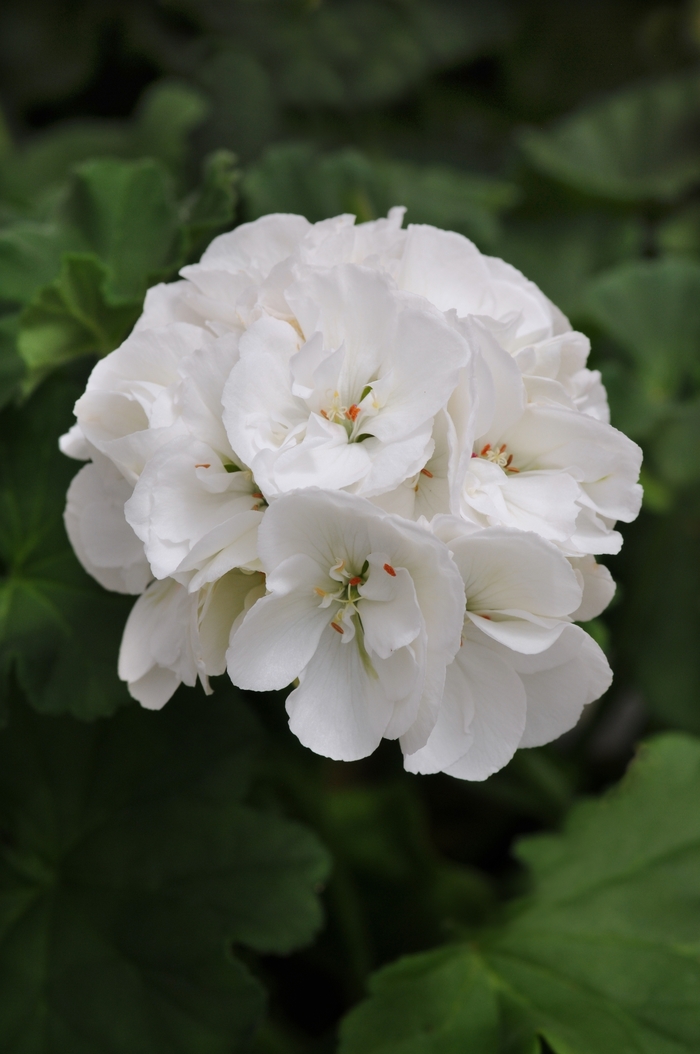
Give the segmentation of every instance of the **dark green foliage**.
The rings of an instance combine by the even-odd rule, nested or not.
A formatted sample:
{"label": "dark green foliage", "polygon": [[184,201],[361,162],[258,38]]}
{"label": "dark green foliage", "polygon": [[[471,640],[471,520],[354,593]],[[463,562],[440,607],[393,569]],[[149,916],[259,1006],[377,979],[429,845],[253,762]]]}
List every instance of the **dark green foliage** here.
{"label": "dark green foliage", "polygon": [[349,211],[363,221],[382,217],[398,202],[407,207],[407,222],[427,223],[461,232],[485,245],[493,245],[498,230],[497,216],[517,201],[518,188],[502,180],[465,174],[443,167],[426,167],[397,162],[373,161],[352,149],[321,157],[312,147],[300,145],[273,148],[245,174],[242,185],[243,208],[246,218],[253,219],[273,211],[301,213],[314,221]]}
{"label": "dark green foliage", "polygon": [[634,1054],[638,1051],[665,1054],[695,1051],[700,1030],[700,953],[700,913],[696,894],[700,855],[700,815],[696,806],[700,785],[700,743],[685,736],[667,735],[649,743],[621,785],[600,801],[574,806],[562,835],[541,836],[519,844],[518,856],[531,870],[533,889],[495,928],[474,943],[454,945],[388,966],[370,982],[371,998],[348,1017],[341,1028],[341,1054],[375,1051],[429,1054],[465,1050],[479,1054],[537,1050],[536,1033],[545,1038],[556,1054]]}
{"label": "dark green foliage", "polygon": [[[700,1048],[699,849],[700,708],[700,8],[694,0],[434,0],[4,0],[0,16],[0,689],[0,1051],[15,1054],[331,1054],[341,1019],[341,1054],[692,1054]],[[394,205],[407,206],[406,221],[456,229],[523,270],[593,339],[591,365],[603,372],[615,424],[644,446],[645,509],[609,565],[620,586],[614,604],[589,628],[604,645],[616,673],[612,690],[562,742],[520,754],[484,784],[404,774],[394,743],[352,766],[310,756],[288,732],[281,694],[249,697],[264,734],[223,677],[212,698],[185,688],[159,715],[132,706],[115,670],[121,633],[133,599],[104,591],[81,569],[61,523],[66,490],[79,466],[56,448],[93,363],[128,335],[151,284],[172,280],[219,233],[271,211],[297,211],[314,221],[345,212],[376,219]],[[663,731],[613,791],[642,735]]]}
{"label": "dark green foliage", "polygon": [[329,869],[326,855],[312,835],[297,825],[245,805],[256,726],[232,694],[216,701],[189,697],[173,701],[164,714],[151,714],[132,706],[111,720],[85,725],[68,718],[39,718],[21,704],[13,708],[11,729],[0,739],[1,834],[0,962],[4,979],[0,1018],[0,1045],[9,1054],[74,1054],[195,1051],[223,1054],[249,1040],[262,1014],[265,994],[234,952],[234,945],[281,954],[309,941],[322,920],[315,891]]}
{"label": "dark green foliage", "polygon": [[530,132],[523,136],[522,145],[529,159],[541,170],[577,189],[600,197],[623,201],[671,200],[700,182],[700,80],[695,72],[657,82],[631,87],[613,98],[586,108],[566,119],[549,132]]}
{"label": "dark green foliage", "polygon": [[104,591],[84,572],[73,553],[61,522],[67,486],[79,465],[60,454],[56,440],[71,422],[71,409],[82,388],[83,376],[74,381],[61,378],[46,384],[32,400],[32,413],[7,407],[0,420],[0,552],[2,575],[0,586],[0,667],[5,691],[13,673],[36,709],[49,713],[67,712],[89,719],[112,712],[129,698],[116,675],[117,646],[132,599]]}

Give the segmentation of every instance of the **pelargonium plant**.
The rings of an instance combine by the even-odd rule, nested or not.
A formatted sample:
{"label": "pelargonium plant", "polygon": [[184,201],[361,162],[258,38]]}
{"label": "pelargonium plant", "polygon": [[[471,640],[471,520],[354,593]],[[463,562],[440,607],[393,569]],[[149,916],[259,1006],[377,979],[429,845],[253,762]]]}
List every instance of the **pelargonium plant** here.
{"label": "pelargonium plant", "polygon": [[622,542],[614,524],[635,519],[641,503],[639,447],[611,426],[601,374],[586,367],[590,343],[536,287],[506,262],[485,256],[463,236],[424,225],[402,227],[404,209],[394,208],[385,219],[357,225],[349,214],[312,225],[299,215],[269,215],[217,238],[179,281],[151,288],[133,334],[95,368],[75,409],[77,424],[60,440],[63,453],[88,462],[71,483],[64,519],[81,564],[107,589],[139,595],[125,626],[118,673],[143,707],[162,708],[181,682],[190,686],[226,672],[236,686],[257,692],[293,686],[286,703],[291,729],[306,747],[333,759],[352,760],[369,755],[384,737],[399,740],[408,770],[482,780],[506,764],[517,748],[544,744],[574,726],[585,706],[606,691],[612,676],[603,651],[577,623],[595,618],[612,599],[615,583],[596,555],[616,553]]}

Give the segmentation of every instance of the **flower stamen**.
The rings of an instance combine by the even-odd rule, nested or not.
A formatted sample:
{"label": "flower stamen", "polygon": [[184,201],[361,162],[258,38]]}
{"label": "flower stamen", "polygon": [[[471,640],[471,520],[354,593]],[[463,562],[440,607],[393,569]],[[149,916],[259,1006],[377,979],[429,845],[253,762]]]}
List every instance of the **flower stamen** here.
{"label": "flower stamen", "polygon": [[508,473],[513,473],[518,474],[520,470],[512,465],[513,459],[513,453],[507,453],[507,444],[504,443],[497,447],[492,447],[491,443],[486,443],[478,454],[473,453],[471,457],[480,457],[498,466]]}

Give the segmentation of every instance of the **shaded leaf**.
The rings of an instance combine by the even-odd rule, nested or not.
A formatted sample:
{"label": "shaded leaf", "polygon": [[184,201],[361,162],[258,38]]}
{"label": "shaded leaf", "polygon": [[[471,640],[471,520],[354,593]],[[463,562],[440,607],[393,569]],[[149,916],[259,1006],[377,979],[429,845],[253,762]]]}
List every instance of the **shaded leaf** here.
{"label": "shaded leaf", "polygon": [[155,157],[169,167],[173,173],[180,174],[187,159],[190,135],[205,119],[209,110],[209,103],[205,95],[193,86],[184,82],[163,80],[149,87],[142,97],[134,115],[134,137],[133,156]]}
{"label": "shaded leaf", "polygon": [[624,89],[603,102],[592,104],[565,118],[549,131],[530,130],[522,136],[521,143],[528,160],[541,171],[583,192],[619,201],[672,200],[700,181],[700,76],[693,72]]}
{"label": "shaded leaf", "polygon": [[254,727],[234,696],[209,701],[190,691],[173,700],[163,713],[153,714],[133,706],[110,721],[84,725],[67,718],[39,718],[22,705],[14,707],[10,728],[0,736],[0,815],[2,826],[0,921],[0,964],[6,980],[0,999],[0,1041],[7,1054],[92,1054],[100,1049],[119,1054],[227,1053],[244,1048],[261,1017],[265,998],[258,983],[231,952],[234,941],[259,951],[286,952],[309,940],[321,920],[315,889],[329,867],[325,853],[306,829],[240,803],[247,790]]}
{"label": "shaded leaf", "polygon": [[[561,834],[535,837],[520,843],[518,854],[531,870],[534,889],[494,932],[483,936],[478,950],[462,944],[400,961],[375,976],[369,1000],[351,1013],[342,1026],[341,1054],[370,1050],[431,1053],[467,1050],[480,1054],[537,1050],[535,1036],[542,1036],[556,1054],[692,1054],[700,1041],[700,905],[697,896],[697,876],[700,865],[700,741],[676,734],[659,737],[646,745],[621,785],[599,800],[575,805]],[[500,1014],[499,1035],[492,1022],[496,1003]],[[469,997],[476,1003],[468,1014],[462,1014]]]}
{"label": "shaded leaf", "polygon": [[131,120],[85,119],[59,122],[32,138],[25,147],[0,159],[0,195],[19,205],[36,211],[54,187],[64,181],[76,165],[93,158],[104,157],[131,159],[147,156],[158,158],[177,170],[185,159],[188,137],[193,128],[202,120],[206,111],[206,100],[196,88],[165,81],[149,87]]}
{"label": "shaded leaf", "polygon": [[500,180],[465,174],[443,167],[424,167],[401,162],[375,161],[352,149],[321,156],[310,146],[296,145],[271,148],[259,163],[248,170],[243,178],[241,190],[246,217],[252,219],[273,211],[297,212],[314,221],[347,212],[355,214],[360,222],[384,216],[393,205],[407,205],[407,222],[429,223],[460,231],[484,243],[493,242],[497,229],[496,216],[515,202],[518,191],[510,184]]}
{"label": "shaded leaf", "polygon": [[238,199],[237,186],[241,175],[236,166],[236,156],[229,151],[219,149],[204,160],[202,183],[184,202],[181,209],[183,247],[182,254],[184,259],[198,257],[216,233],[233,224]]}
{"label": "shaded leaf", "polygon": [[19,351],[28,368],[30,386],[34,385],[52,369],[72,359],[89,354],[105,355],[119,345],[127,335],[140,313],[142,305],[141,299],[118,304],[110,303],[107,292],[109,272],[94,254],[71,253],[64,256],[58,279],[40,289],[21,315],[18,342]]}
{"label": "shaded leaf", "polygon": [[579,315],[584,307],[587,286],[597,273],[625,260],[638,256],[642,240],[641,224],[637,220],[588,211],[580,213],[539,215],[535,218],[509,217],[496,246],[497,253],[520,270],[533,281],[569,316]]}
{"label": "shaded leaf", "polygon": [[112,159],[101,159],[85,163],[76,170],[65,212],[67,222],[79,232],[86,246],[95,252],[109,271],[106,290],[111,300],[142,299],[149,284],[167,275],[176,263],[175,254],[178,229],[178,215],[173,193],[167,174],[158,162],[151,160],[129,162]]}
{"label": "shaded leaf", "polygon": [[0,318],[0,409],[8,403],[15,395],[19,394],[25,374],[26,366],[17,349],[18,316],[11,314]]}
{"label": "shaded leaf", "polygon": [[586,313],[591,317],[632,356],[650,396],[656,401],[662,401],[678,392],[688,378],[700,384],[700,263],[679,257],[632,263],[620,267],[597,278],[588,288],[585,300]]}
{"label": "shaded leaf", "polygon": [[0,231],[0,300],[23,303],[30,301],[37,289],[53,280],[59,272],[63,253],[85,249],[86,245],[78,232],[63,224],[55,222],[40,223],[29,221],[20,221]]}
{"label": "shaded leaf", "polygon": [[700,633],[700,556],[697,513],[688,513],[687,496],[677,502],[678,510],[663,516],[645,516],[628,532],[622,554],[618,559],[625,589],[625,601],[613,624],[613,637],[619,658],[656,718],[666,724],[700,734],[700,654],[697,645]]}
{"label": "shaded leaf", "polygon": [[86,719],[110,713],[129,699],[124,686],[117,678],[116,667],[119,643],[132,598],[106,592],[83,571],[72,551],[63,527],[62,516],[66,491],[77,465],[58,451],[57,437],[71,425],[73,401],[81,394],[82,385],[59,377],[45,384],[23,409],[6,408],[0,418],[0,668],[4,681],[12,669],[35,708],[48,712],[69,712]]}
{"label": "shaded leaf", "polygon": [[498,1050],[498,1008],[495,994],[482,960],[470,947],[458,945],[402,959],[374,975],[369,984],[370,997],[345,1019],[341,1034],[340,1054],[375,1053],[425,1054],[435,1051],[441,1054],[492,1054]]}
{"label": "shaded leaf", "polygon": [[685,486],[700,481],[700,459],[697,454],[700,449],[700,400],[695,400],[675,406],[664,427],[654,439],[652,449],[654,461],[663,478],[672,485]]}

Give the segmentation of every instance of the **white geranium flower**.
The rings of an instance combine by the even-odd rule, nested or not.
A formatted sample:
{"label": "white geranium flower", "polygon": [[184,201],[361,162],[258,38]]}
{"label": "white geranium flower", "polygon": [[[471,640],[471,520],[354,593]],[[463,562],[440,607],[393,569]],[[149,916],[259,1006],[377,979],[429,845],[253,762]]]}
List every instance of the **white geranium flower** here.
{"label": "white geranium flower", "polygon": [[569,558],[583,592],[581,604],[571,617],[576,621],[587,622],[597,617],[608,607],[617,589],[608,567],[598,563],[591,554],[580,558]]}
{"label": "white geranium flower", "polygon": [[124,592],[142,592],[125,629],[118,671],[144,706],[161,707],[180,682],[193,685],[227,669],[236,684],[257,690],[278,689],[299,678],[287,704],[292,730],[312,749],[335,758],[365,757],[383,737],[400,738],[409,768],[481,779],[504,764],[516,748],[552,739],[574,723],[582,707],[606,688],[610,673],[600,650],[573,622],[595,618],[611,599],[615,584],[593,555],[619,549],[616,520],[632,520],[639,510],[639,449],[610,426],[601,375],[586,368],[589,344],[536,286],[503,261],[484,256],[463,236],[421,225],[402,229],[403,209],[395,208],[387,218],[359,225],[347,214],[315,224],[293,214],[262,217],[214,240],[198,264],[183,269],[180,281],[149,290],[141,319],[128,339],[96,366],[76,409],[77,423],[59,442],[66,455],[93,462],[79,472],[69,490],[65,524],[80,561],[104,586]]}
{"label": "white geranium flower", "polygon": [[266,503],[253,480],[251,473],[234,461],[224,461],[211,446],[184,434],[164,445],[149,459],[124,510],[128,522],[142,541],[155,578],[166,578],[178,572],[199,570],[190,587],[195,590],[208,581],[213,581],[235,567],[249,567],[256,562],[257,529]]}
{"label": "white geranium flower", "polygon": [[[146,460],[170,435],[178,416],[174,401],[174,390],[180,378],[177,368],[186,357],[212,339],[196,327],[182,323],[168,326],[160,330],[142,330],[131,334],[121,346],[97,363],[89,378],[86,391],[76,404],[75,411],[80,432],[90,445],[108,457],[131,483],[135,483]],[[63,448],[79,449],[79,435],[73,428],[63,440]]]}
{"label": "white geranium flower", "polygon": [[[638,515],[643,491],[637,482],[643,454],[638,446],[617,430],[596,417],[557,405],[534,405],[526,401],[523,380],[517,380],[503,353],[478,321],[473,323],[474,332],[481,332],[488,365],[494,379],[494,408],[489,427],[472,442],[467,428],[457,426],[463,437],[459,468],[454,472],[453,511],[484,526],[503,525],[535,532],[558,545],[571,556],[619,551],[622,537],[612,529],[617,519],[628,523]],[[450,413],[456,417],[459,408],[454,397],[450,404]]]}
{"label": "white geranium flower", "polygon": [[104,588],[121,593],[138,594],[143,592],[153,576],[144,552],[143,545],[125,519],[124,507],[133,489],[114,466],[105,458],[93,451],[94,461],[84,466],[73,479],[68,490],[64,521],[68,537],[81,564]]}
{"label": "white geranium flower", "polygon": [[147,709],[159,709],[169,700],[181,683],[193,687],[199,679],[208,694],[210,690],[208,678],[226,672],[225,654],[233,624],[264,591],[262,575],[233,571],[196,592],[189,591],[187,586],[173,579],[153,582],[136,603],[127,620],[121,644],[118,666],[119,677],[127,682],[130,694]]}
{"label": "white geranium flower", "polygon": [[420,470],[403,481],[397,488],[372,499],[375,504],[389,512],[414,520],[423,518],[430,522],[435,515],[450,513],[450,470],[455,458],[457,443],[452,418],[442,410],[435,418],[432,436],[433,452]]}
{"label": "white geranium flower", "polygon": [[179,363],[177,384],[168,391],[178,420],[162,437],[161,444],[147,461],[124,512],[142,542],[156,578],[197,571],[188,581],[192,592],[236,567],[256,568],[256,531],[266,503],[251,473],[233,452],[222,422],[222,392],[232,368],[238,360],[238,338],[229,333],[198,348]]}
{"label": "white geranium flower", "polygon": [[147,296],[142,319],[137,325],[151,328],[182,321],[198,324],[213,333],[240,332],[260,314],[260,301],[269,309],[279,307],[283,318],[288,314],[282,298],[284,286],[289,280],[288,270],[289,262],[305,235],[314,228],[302,215],[273,214],[239,226],[231,232],[221,235],[213,240],[198,263],[181,269],[184,281],[154,287]]}
{"label": "white geranium flower", "polygon": [[403,739],[406,749],[415,749],[428,739],[442,696],[446,667],[458,650],[464,607],[463,583],[445,545],[421,527],[390,515],[357,496],[311,489],[280,497],[269,507],[259,531],[259,552],[269,593],[252,607],[232,637],[228,655],[228,671],[234,685],[260,691],[284,688],[298,677],[299,685],[286,699],[291,729],[305,745],[320,754],[345,761],[364,757],[376,748],[382,737]]}
{"label": "white geranium flower", "polygon": [[267,316],[254,323],[239,341],[240,361],[234,366],[223,394],[224,422],[233,450],[252,471],[268,501],[277,494],[310,486],[351,490],[366,496],[387,492],[420,470],[431,455],[433,419],[450,397],[461,369],[469,363],[469,347],[463,335],[426,301],[398,292],[389,279],[365,268],[347,264],[330,270],[304,270],[285,294],[294,311],[296,326]]}
{"label": "white geranium flower", "polygon": [[534,534],[493,527],[473,533],[453,518],[438,518],[434,528],[447,541],[465,584],[466,604],[461,646],[453,663],[447,669],[445,689],[437,723],[424,747],[405,756],[407,770],[424,773],[442,771],[463,779],[482,780],[505,765],[518,747],[538,745],[553,740],[575,724],[584,705],[603,694],[612,677],[604,655],[587,634],[569,621],[581,602],[581,588],[574,570],[555,548]]}
{"label": "white geranium flower", "polygon": [[303,216],[276,213],[244,224],[214,239],[198,263],[182,268],[182,281],[157,285],[148,291],[142,316],[135,328],[158,328],[177,322],[185,322],[206,328],[208,332],[241,332],[263,313],[289,320],[293,318],[284,297],[285,288],[293,281],[292,265],[299,262],[315,266],[330,267],[343,263],[363,264],[392,273],[396,270],[407,233],[401,229],[405,208],[394,207],[387,218],[355,225],[355,216],[346,214],[311,225]]}

